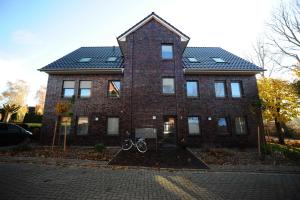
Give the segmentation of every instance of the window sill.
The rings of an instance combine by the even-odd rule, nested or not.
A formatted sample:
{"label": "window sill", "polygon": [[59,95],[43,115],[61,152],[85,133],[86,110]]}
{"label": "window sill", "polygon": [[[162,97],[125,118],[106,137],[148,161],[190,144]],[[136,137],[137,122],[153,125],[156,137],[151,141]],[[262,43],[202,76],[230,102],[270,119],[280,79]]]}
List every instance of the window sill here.
{"label": "window sill", "polygon": [[121,135],[119,134],[106,134],[106,136],[113,137],[119,137]]}
{"label": "window sill", "polygon": [[202,135],[201,134],[197,134],[191,135],[193,134],[188,134],[188,137],[193,138],[197,137],[201,137]]}
{"label": "window sill", "polygon": [[185,97],[190,100],[199,100],[201,98],[199,96],[195,97],[197,96],[193,97],[187,97],[189,96]]}
{"label": "window sill", "polygon": [[65,99],[72,99],[74,97],[65,97],[63,96],[60,98]]}
{"label": "window sill", "polygon": [[107,95],[108,98],[113,99],[120,99],[120,97],[108,96]]}
{"label": "window sill", "polygon": [[162,58],[162,61],[171,61],[175,58]]}
{"label": "window sill", "polygon": [[90,96],[88,97],[78,97],[78,99],[80,99],[84,100],[89,99],[92,97]]}
{"label": "window sill", "polygon": [[173,93],[162,93],[163,96],[175,96],[177,94]]}

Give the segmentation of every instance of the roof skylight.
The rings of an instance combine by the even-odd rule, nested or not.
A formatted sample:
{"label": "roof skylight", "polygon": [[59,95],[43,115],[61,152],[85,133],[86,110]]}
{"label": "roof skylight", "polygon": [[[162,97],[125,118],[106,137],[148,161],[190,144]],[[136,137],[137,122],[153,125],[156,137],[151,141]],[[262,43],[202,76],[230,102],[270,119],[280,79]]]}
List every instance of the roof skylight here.
{"label": "roof skylight", "polygon": [[198,62],[198,60],[194,57],[188,57],[189,62]]}
{"label": "roof skylight", "polygon": [[110,62],[115,62],[117,59],[117,57],[115,57],[111,56],[113,57],[108,57],[107,61]]}
{"label": "roof skylight", "polygon": [[214,57],[212,58],[215,62],[220,63],[226,63],[226,61],[221,58],[217,57]]}
{"label": "roof skylight", "polygon": [[88,62],[92,59],[89,57],[82,57],[84,58],[80,58],[79,61],[80,62]]}

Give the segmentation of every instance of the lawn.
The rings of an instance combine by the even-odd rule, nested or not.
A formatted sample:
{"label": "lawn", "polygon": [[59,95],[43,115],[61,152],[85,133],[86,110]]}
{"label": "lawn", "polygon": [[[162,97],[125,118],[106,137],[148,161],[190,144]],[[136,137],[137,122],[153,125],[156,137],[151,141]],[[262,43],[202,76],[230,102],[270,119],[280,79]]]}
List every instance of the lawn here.
{"label": "lawn", "polygon": [[29,128],[39,128],[43,125],[40,123],[26,123],[24,124],[28,125]]}

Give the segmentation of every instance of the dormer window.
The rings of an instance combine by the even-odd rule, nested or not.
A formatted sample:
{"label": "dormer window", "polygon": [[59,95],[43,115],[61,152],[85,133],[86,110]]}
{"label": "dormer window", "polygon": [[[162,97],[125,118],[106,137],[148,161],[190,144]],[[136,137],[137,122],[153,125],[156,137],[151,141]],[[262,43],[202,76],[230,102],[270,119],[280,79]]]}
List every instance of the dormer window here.
{"label": "dormer window", "polygon": [[115,57],[111,56],[113,57],[108,57],[107,60],[107,62],[115,62],[117,59],[117,57]]}
{"label": "dormer window", "polygon": [[226,61],[219,57],[213,57],[212,59],[217,63],[226,63]]}
{"label": "dormer window", "polygon": [[79,61],[79,62],[84,63],[84,62],[88,62],[92,59],[89,57],[82,57],[84,58],[80,58]]}
{"label": "dormer window", "polygon": [[189,62],[198,62],[198,60],[194,57],[188,57]]}
{"label": "dormer window", "polygon": [[161,47],[161,53],[162,59],[173,59],[173,45],[169,44],[162,44]]}

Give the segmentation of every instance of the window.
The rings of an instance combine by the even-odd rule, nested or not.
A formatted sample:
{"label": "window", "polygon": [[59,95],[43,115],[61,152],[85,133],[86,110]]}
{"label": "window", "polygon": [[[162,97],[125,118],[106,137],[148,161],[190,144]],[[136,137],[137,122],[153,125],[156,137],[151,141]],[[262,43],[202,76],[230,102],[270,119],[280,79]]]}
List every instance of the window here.
{"label": "window", "polygon": [[83,57],[85,58],[81,58],[80,57],[79,62],[88,62],[92,59],[89,57]]}
{"label": "window", "polygon": [[115,62],[117,59],[117,57],[108,57],[107,62]]}
{"label": "window", "polygon": [[174,82],[174,78],[163,78],[163,93],[166,94],[173,94],[175,93]]}
{"label": "window", "polygon": [[115,117],[109,117],[107,123],[107,134],[110,135],[118,135],[119,133],[119,118]]}
{"label": "window", "polygon": [[165,59],[173,59],[173,45],[169,45],[163,44],[161,47],[162,58]]}
{"label": "window", "polygon": [[188,57],[189,62],[198,62],[198,60],[194,57]]}
{"label": "window", "polygon": [[232,97],[235,98],[240,98],[241,96],[242,91],[241,88],[241,83],[239,82],[231,82],[231,89]]}
{"label": "window", "polygon": [[225,82],[223,81],[219,81],[221,82],[215,82],[215,93],[216,97],[223,98],[225,97]]}
{"label": "window", "polygon": [[186,88],[187,90],[187,96],[190,97],[198,97],[198,82],[196,81],[187,81],[187,86],[186,84],[187,88]]}
{"label": "window", "polygon": [[226,135],[229,134],[228,127],[228,122],[227,118],[223,117],[224,118],[218,118],[217,124],[218,128],[218,134],[222,135]]}
{"label": "window", "polygon": [[65,134],[65,130],[67,135],[71,134],[70,133],[71,127],[71,117],[61,117],[60,122],[59,133],[60,135],[64,135]]}
{"label": "window", "polygon": [[109,81],[108,84],[108,96],[111,97],[120,97],[120,86],[121,82],[116,80],[114,81]]}
{"label": "window", "polygon": [[246,126],[247,128],[246,123],[246,119],[243,117],[236,117],[235,120],[235,131],[237,135],[243,135],[247,133]]}
{"label": "window", "polygon": [[217,63],[226,63],[226,61],[221,58],[217,57],[213,57],[215,58],[211,58]]}
{"label": "window", "polygon": [[88,121],[88,117],[78,117],[77,126],[77,135],[87,135],[88,133],[88,125],[89,125]]}
{"label": "window", "polygon": [[75,81],[63,81],[63,94],[62,94],[64,98],[69,98],[73,96],[74,94]]}
{"label": "window", "polygon": [[189,135],[200,135],[199,119],[199,117],[188,117],[188,123]]}
{"label": "window", "polygon": [[80,81],[80,85],[79,96],[83,98],[90,97],[91,95],[91,89],[92,81]]}

